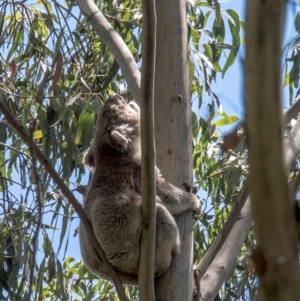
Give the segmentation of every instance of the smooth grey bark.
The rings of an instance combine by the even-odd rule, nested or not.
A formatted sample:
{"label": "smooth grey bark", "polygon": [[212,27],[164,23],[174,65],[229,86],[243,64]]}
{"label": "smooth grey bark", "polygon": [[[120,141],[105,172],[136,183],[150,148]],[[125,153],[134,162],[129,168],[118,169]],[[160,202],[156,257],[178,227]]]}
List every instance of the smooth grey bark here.
{"label": "smooth grey bark", "polygon": [[143,24],[142,49],[142,67],[141,90],[140,106],[141,110],[141,142],[142,164],[142,199],[143,229],[140,250],[139,273],[138,279],[139,295],[141,301],[155,301],[154,280],[155,247],[156,235],[156,180],[155,157],[154,124],[154,88],[155,66],[156,40],[156,23],[155,0],[142,0]]}
{"label": "smooth grey bark", "polygon": [[260,258],[253,263],[258,267],[259,287],[257,299],[261,301],[300,300],[300,288],[299,267],[297,247],[298,243],[294,213],[294,207],[289,198],[289,192],[285,173],[283,153],[283,131],[281,113],[282,102],[281,95],[281,70],[280,65],[282,36],[286,1],[258,0],[252,0],[247,3],[246,26],[245,93],[246,115],[246,123],[249,152],[249,191],[251,199],[251,206],[254,223],[254,231],[257,248],[256,254]]}
{"label": "smooth grey bark", "polygon": [[104,42],[108,47],[116,59],[121,69],[122,73],[135,100],[138,101],[140,100],[140,81],[141,75],[136,63],[132,55],[127,46],[123,40],[106,19],[95,4],[93,0],[76,0],[79,7],[82,12],[86,17],[93,27],[99,36]]}
{"label": "smooth grey bark", "polygon": [[[157,22],[157,35],[155,89],[155,132],[157,155],[157,164],[166,180],[179,187],[184,183],[192,184],[192,145],[191,122],[190,92],[188,62],[188,47],[186,9],[186,0],[156,0]],[[175,256],[169,269],[161,277],[156,280],[156,301],[191,301],[193,293],[193,272],[192,268],[193,232],[192,212],[186,212],[175,217],[180,231],[181,247],[180,253]]]}

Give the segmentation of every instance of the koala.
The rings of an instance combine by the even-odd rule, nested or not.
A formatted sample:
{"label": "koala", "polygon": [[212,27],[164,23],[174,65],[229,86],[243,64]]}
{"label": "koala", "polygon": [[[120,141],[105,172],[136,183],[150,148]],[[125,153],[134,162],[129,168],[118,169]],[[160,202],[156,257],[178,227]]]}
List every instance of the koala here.
{"label": "koala", "polygon": [[[95,136],[91,146],[84,154],[83,162],[94,172],[84,203],[84,209],[92,224],[95,236],[103,249],[109,261],[118,272],[124,284],[137,285],[138,278],[140,243],[143,224],[141,205],[142,201],[141,188],[141,163],[140,140],[140,113],[138,105],[133,102],[127,103],[121,96],[114,94],[105,101],[97,119]],[[158,168],[156,168],[156,224],[155,278],[159,276],[169,267],[173,255],[179,251],[180,243],[178,228],[173,216],[192,209],[196,213],[200,213],[200,201],[196,196],[172,185],[164,180]],[[87,236],[84,227],[80,223],[79,236],[81,252],[84,263],[91,272],[107,280],[111,280],[110,276],[92,243]]]}

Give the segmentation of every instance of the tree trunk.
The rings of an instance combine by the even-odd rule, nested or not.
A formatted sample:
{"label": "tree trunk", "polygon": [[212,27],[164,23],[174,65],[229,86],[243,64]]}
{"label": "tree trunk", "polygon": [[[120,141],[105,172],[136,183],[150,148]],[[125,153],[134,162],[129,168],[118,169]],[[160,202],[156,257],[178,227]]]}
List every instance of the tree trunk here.
{"label": "tree trunk", "polygon": [[281,68],[282,36],[286,1],[260,0],[250,0],[247,6],[246,31],[245,90],[247,135],[249,147],[249,191],[254,224],[254,231],[257,248],[253,253],[253,259],[259,279],[259,288],[257,300],[288,301],[300,300],[299,275],[299,268],[297,248],[298,242],[296,232],[294,205],[289,200],[289,194],[284,165],[283,150],[282,107]]}
{"label": "tree trunk", "polygon": [[[156,0],[157,24],[157,41],[155,87],[155,134],[157,154],[157,164],[166,180],[179,187],[184,183],[192,184],[192,146],[189,72],[188,67],[188,41],[187,34],[186,1],[182,0],[171,1],[167,0]],[[180,231],[181,245],[180,253],[175,256],[171,266],[165,274],[156,280],[156,301],[180,301],[184,300],[191,301],[193,292],[193,272],[192,268],[193,234],[192,212],[190,211],[175,217]]]}

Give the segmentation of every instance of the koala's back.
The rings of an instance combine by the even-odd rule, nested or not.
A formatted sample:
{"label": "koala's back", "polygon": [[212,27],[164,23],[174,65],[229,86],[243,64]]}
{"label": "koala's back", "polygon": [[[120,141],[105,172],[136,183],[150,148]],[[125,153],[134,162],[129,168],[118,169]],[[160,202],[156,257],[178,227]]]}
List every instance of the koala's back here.
{"label": "koala's back", "polygon": [[[117,206],[103,206],[103,202],[95,202],[91,207],[90,216],[96,238],[102,247],[108,259],[118,272],[124,284],[136,285],[138,281],[140,243],[142,228],[141,203],[139,202],[136,206],[132,206],[126,201],[122,204],[114,204]],[[178,250],[179,245],[178,228],[172,216],[163,205],[157,203],[157,213],[156,217],[157,221],[156,238],[155,271],[155,277],[160,276],[169,266],[173,256]],[[84,227],[80,224],[80,243],[83,260],[90,271],[105,279],[112,280],[97,252],[86,236]]]}
{"label": "koala's back", "polygon": [[142,229],[141,220],[141,204],[137,196],[132,196],[132,199],[120,196],[114,204],[109,204],[94,203],[92,207],[91,220],[94,228],[100,231],[95,231],[96,237],[104,250],[107,258],[111,263],[114,266],[121,272],[138,275],[139,257],[139,246]]}
{"label": "koala's back", "polygon": [[[93,226],[94,233],[99,243],[103,249],[107,258],[114,267],[119,271],[128,274],[123,281],[130,284],[135,284],[137,280],[139,255],[139,244],[142,230],[141,221],[141,201],[139,196],[132,194],[128,197],[128,195],[120,194],[114,196],[114,198],[98,195],[86,210]],[[86,235],[80,235],[81,241],[80,241],[83,259],[90,270],[94,273],[106,279],[110,279],[100,259],[95,251],[91,247],[92,243],[86,241]],[[81,225],[80,229],[81,233],[85,231]]]}

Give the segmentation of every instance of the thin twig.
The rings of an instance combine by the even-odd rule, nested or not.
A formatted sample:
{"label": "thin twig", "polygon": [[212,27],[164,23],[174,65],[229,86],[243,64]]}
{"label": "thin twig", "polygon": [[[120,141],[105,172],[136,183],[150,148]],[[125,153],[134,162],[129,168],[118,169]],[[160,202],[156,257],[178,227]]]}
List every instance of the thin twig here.
{"label": "thin twig", "polygon": [[142,52],[143,57],[141,89],[141,132],[142,170],[142,197],[143,229],[140,250],[139,273],[138,281],[139,289],[140,301],[155,301],[154,288],[155,245],[156,235],[156,199],[155,158],[154,125],[154,87],[155,69],[156,47],[156,21],[155,0],[142,0],[143,20],[143,29]]}
{"label": "thin twig", "polygon": [[[33,148],[34,147],[29,147],[32,163],[32,170],[34,181],[36,188],[36,205],[37,209],[36,220],[36,224],[34,233],[32,237],[32,256],[30,256],[30,260],[29,275],[29,280],[27,300],[29,301],[31,298],[31,293],[34,279],[35,265],[36,254],[38,249],[38,237],[42,223],[42,201],[41,186],[39,174],[38,169],[36,165],[37,162],[35,152]],[[35,126],[35,121],[30,122],[30,133],[31,139],[33,138],[33,134]]]}

